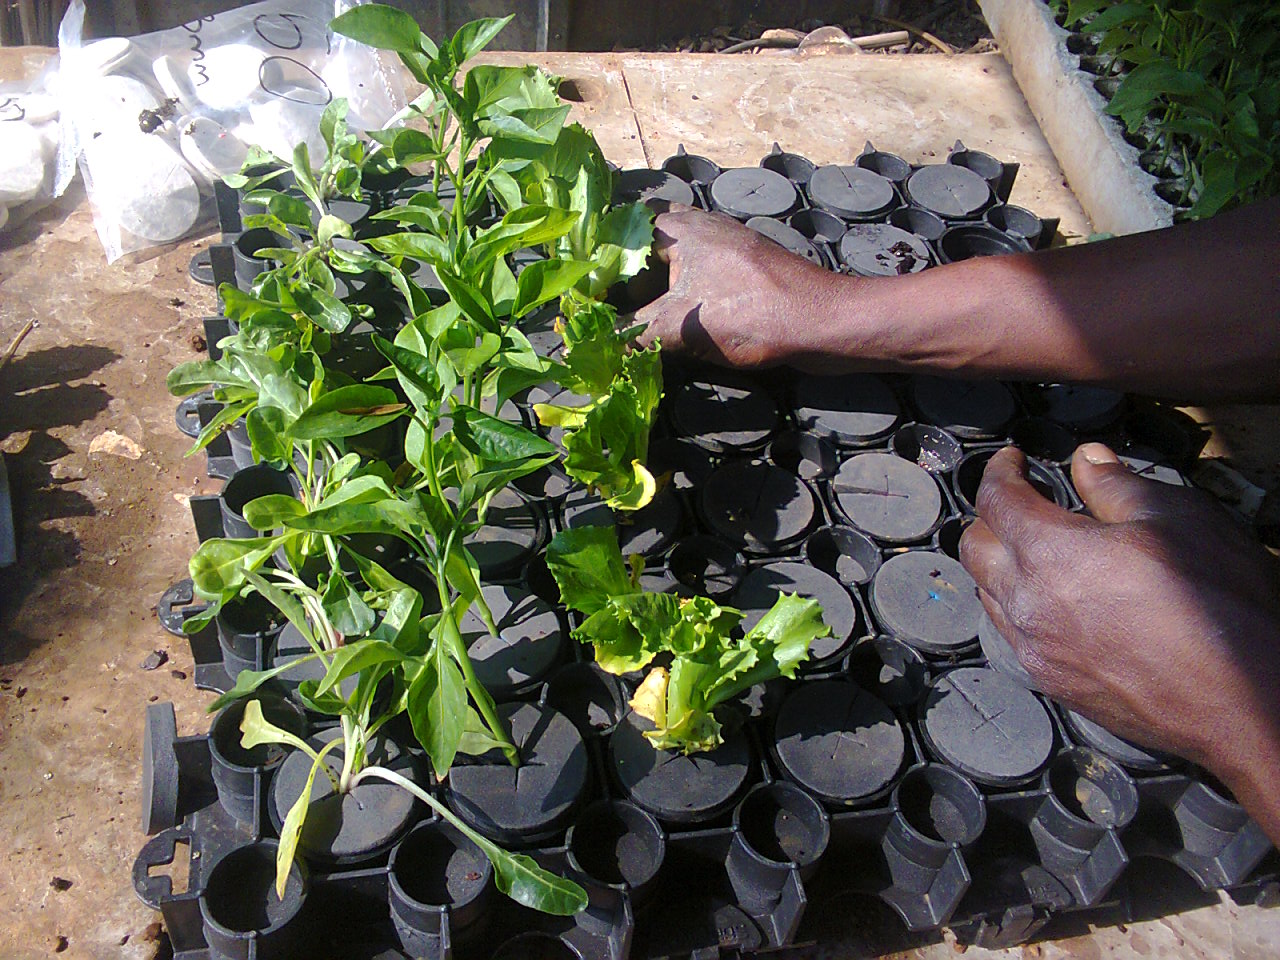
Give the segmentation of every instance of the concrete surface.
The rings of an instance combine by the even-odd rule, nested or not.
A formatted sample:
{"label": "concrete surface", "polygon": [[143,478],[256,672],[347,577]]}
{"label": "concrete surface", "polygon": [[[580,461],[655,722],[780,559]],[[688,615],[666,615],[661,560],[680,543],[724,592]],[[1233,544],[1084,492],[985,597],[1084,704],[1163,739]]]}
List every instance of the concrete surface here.
{"label": "concrete surface", "polygon": [[[144,705],[151,699],[175,702],[180,736],[204,731],[209,695],[194,691],[187,647],[160,630],[151,608],[162,590],[180,576],[195,544],[186,498],[219,489],[195,461],[181,458],[188,442],[173,426],[174,402],[163,387],[166,372],[201,351],[199,318],[214,308],[213,293],[188,281],[186,263],[202,242],[187,242],[140,262],[106,267],[80,187],[0,242],[0,343],[34,316],[42,321],[0,379],[0,446],[10,458],[21,562],[0,574],[0,899],[0,959],[166,957],[158,917],[134,899],[130,869],[144,838],[139,825],[139,752]],[[801,70],[785,59],[561,55],[533,58],[577,82],[583,100],[575,114],[597,129],[608,156],[625,165],[661,160],[677,141],[727,163],[753,161],[774,139],[820,160],[852,158],[866,136],[915,160],[942,151],[955,139],[1024,163],[1016,199],[1085,233],[1087,226],[1001,60],[846,57]],[[1001,952],[968,950],[971,957],[1262,959],[1280,954],[1280,915],[1223,903],[1162,918],[1101,929],[1088,935]],[[824,945],[788,951],[794,958],[952,957],[953,943],[912,941],[883,911],[833,902],[813,905]],[[1222,450],[1248,453],[1274,470],[1276,443],[1242,432],[1225,440]],[[1160,913],[1174,905],[1168,881],[1152,881],[1147,891]],[[145,672],[142,662],[157,649],[169,657],[159,669]]]}

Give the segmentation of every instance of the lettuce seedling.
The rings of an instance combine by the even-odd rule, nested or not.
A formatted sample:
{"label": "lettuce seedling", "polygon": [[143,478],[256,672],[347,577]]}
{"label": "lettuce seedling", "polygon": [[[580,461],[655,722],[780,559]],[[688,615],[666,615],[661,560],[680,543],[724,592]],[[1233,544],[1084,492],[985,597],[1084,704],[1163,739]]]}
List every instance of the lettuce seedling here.
{"label": "lettuce seedling", "polygon": [[633,711],[655,724],[645,735],[657,749],[682,751],[687,754],[712,750],[723,742],[721,725],[714,715],[716,708],[752,686],[780,676],[794,678],[796,667],[807,658],[811,641],[829,634],[818,602],[782,593],[771,610],[743,636],[734,637],[744,613],[704,597],[682,598],[672,594],[645,593],[638,586],[640,563],[625,565],[613,527],[588,527],[563,531],[549,544],[546,559],[565,604],[586,617],[573,634],[576,640],[594,645],[597,664],[610,673],[621,674],[645,668],[662,653],[671,657],[671,668],[653,667],[630,702]]}

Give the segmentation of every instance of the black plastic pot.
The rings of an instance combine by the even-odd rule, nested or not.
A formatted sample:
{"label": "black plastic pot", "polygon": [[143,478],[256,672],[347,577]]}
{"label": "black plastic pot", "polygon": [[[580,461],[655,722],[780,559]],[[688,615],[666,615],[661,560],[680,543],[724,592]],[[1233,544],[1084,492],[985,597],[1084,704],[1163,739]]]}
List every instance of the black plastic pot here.
{"label": "black plastic pot", "polygon": [[984,178],[971,170],[951,164],[929,164],[919,168],[906,180],[905,193],[909,202],[947,220],[965,220],[977,218],[993,201],[992,189]]}
{"label": "black plastic pot", "polygon": [[769,217],[752,217],[745,222],[747,226],[783,247],[790,252],[796,254],[817,265],[825,266],[825,260],[817,248],[800,232],[782,221]]}
{"label": "black plastic pot", "polygon": [[806,188],[816,168],[813,163],[801,155],[785,151],[775,142],[770,152],[760,160],[759,166],[784,177],[800,188]]}
{"label": "black plastic pot", "polygon": [[704,156],[688,154],[683,144],[679,144],[675,154],[663,161],[659,168],[664,172],[674,175],[685,182],[707,188],[722,172],[718,164]]}
{"label": "black plastic pot", "polygon": [[367,321],[360,321],[353,324],[341,335],[333,338],[331,350],[323,357],[326,369],[336,370],[350,377],[357,382],[361,382],[387,366],[387,361],[373,343],[372,336],[376,331],[384,335],[386,331],[379,331]]}
{"label": "black plastic pot", "polygon": [[876,150],[872,143],[867,142],[862,153],[858,157],[855,162],[857,166],[871,171],[883,177],[896,183],[904,183],[911,173],[911,165],[897,154]]}
{"label": "black plastic pot", "polygon": [[639,554],[648,557],[658,556],[666,551],[676,539],[683,524],[683,511],[679,499],[671,489],[667,488],[658,492],[649,504],[637,511],[615,513],[601,498],[599,494],[582,489],[573,491],[566,496],[562,510],[563,527],[571,529],[587,526],[603,526],[616,527],[620,546],[624,555]]}
{"label": "black plastic pot", "polygon": [[228,677],[235,678],[241,670],[263,669],[260,661],[269,651],[285,622],[284,618],[271,603],[255,592],[243,597],[237,597],[225,603],[215,618],[215,626]]}
{"label": "black plastic pot", "polygon": [[936,475],[950,473],[959,463],[963,455],[963,449],[959,440],[943,428],[927,424],[912,422],[904,425],[894,432],[890,447],[897,456],[913,462],[930,473]]}
{"label": "black plastic pot", "polygon": [[231,450],[231,455],[237,469],[244,469],[254,464],[251,442],[248,435],[247,426],[243,418],[239,418],[226,431],[227,440]]}
{"label": "black plastic pot", "polygon": [[553,384],[545,386],[538,386],[530,389],[523,403],[530,412],[534,422],[547,439],[559,447],[563,446],[564,428],[542,426],[533,411],[534,405],[543,404],[567,408],[584,406],[591,402],[592,398],[584,394],[579,394]]}
{"label": "black plastic pot", "polygon": [[[1126,449],[1118,454],[1120,461],[1128,466],[1136,475],[1172,486],[1185,486],[1189,483],[1177,469],[1161,461],[1158,452],[1138,447]],[[1264,515],[1260,511],[1259,519]],[[1254,523],[1261,523],[1260,519]]]}
{"label": "black plastic pot", "polygon": [[555,835],[573,820],[588,782],[588,753],[581,734],[568,718],[547,706],[529,703],[513,703],[498,705],[499,718],[508,725],[522,765],[513,768],[496,747],[472,763],[456,763],[447,779],[447,798],[450,806],[473,828],[501,843],[527,847]]}
{"label": "black plastic pot", "polygon": [[292,242],[266,228],[259,228],[243,231],[235,240],[232,245],[237,286],[247,291],[261,273],[268,271],[278,265],[278,261],[257,255],[258,250],[268,248],[291,248]]}
{"label": "black plastic pot", "polygon": [[766,449],[766,458],[768,462],[810,483],[826,480],[833,476],[838,466],[838,455],[834,444],[816,433],[788,430],[775,436]]}
{"label": "black plastic pot", "polygon": [[892,433],[900,419],[901,409],[896,397],[886,381],[872,374],[853,374],[836,377],[804,377],[797,382],[794,393],[794,412],[800,428],[827,438],[841,447],[865,446],[882,439]]}
{"label": "black plastic pot", "polygon": [[498,637],[491,636],[476,610],[471,609],[460,620],[459,629],[478,678],[494,697],[502,699],[526,692],[544,680],[562,659],[565,653],[566,639],[559,616],[547,602],[522,586],[489,584],[482,587],[482,597],[492,613],[499,633]]}
{"label": "black plastic pot", "polygon": [[918,701],[927,687],[930,677],[929,667],[920,652],[896,638],[881,634],[872,639],[870,643],[859,644],[848,657],[847,673],[855,683],[872,693],[891,707],[906,707]]}
{"label": "black plastic pot", "polygon": [[487,511],[484,524],[467,538],[466,545],[478,564],[482,580],[506,579],[515,575],[546,543],[548,532],[542,513],[535,505],[528,502],[513,489],[503,489],[493,496]]}
{"label": "black plastic pot", "polygon": [[731,807],[747,782],[752,764],[752,752],[745,732],[724,730],[725,742],[713,751],[684,756],[676,752],[656,750],[643,731],[653,729],[652,723],[630,712],[612,733],[609,745],[609,763],[615,780],[622,791],[632,802],[651,813],[664,823],[691,823],[709,820]]}
{"label": "black plastic pot", "polygon": [[646,465],[655,477],[669,476],[669,487],[686,496],[704,483],[714,470],[712,459],[706,451],[690,441],[673,438],[658,438],[651,441]]}
{"label": "black plastic pot", "polygon": [[1021,663],[1013,647],[999,632],[992,621],[984,612],[978,631],[980,647],[989,667],[1029,690],[1037,691],[1038,687],[1034,680]]}
{"label": "black plastic pot", "polygon": [[616,177],[613,199],[616,204],[662,200],[690,205],[696,205],[695,195],[688,183],[671,173],[659,170],[643,169],[622,170]]}
{"label": "black plastic pot", "polygon": [[619,678],[603,670],[593,662],[577,662],[564,665],[550,677],[543,689],[541,703],[565,716],[577,726],[583,737],[606,735],[620,721],[627,711],[628,693]]}
{"label": "black plastic pot", "polygon": [[746,573],[746,560],[733,545],[717,537],[706,535],[697,535],[682,539],[672,550],[668,559],[668,570],[684,590],[693,595],[708,597],[719,602],[733,593]]}
{"label": "black plastic pot", "polygon": [[749,554],[770,554],[783,552],[801,541],[821,518],[817,497],[801,479],[784,469],[760,460],[732,460],[717,469],[698,492],[697,509],[708,529]]}
{"label": "black plastic pot", "polygon": [[839,243],[839,254],[843,263],[856,274],[869,277],[880,276],[894,276],[920,272],[931,265],[932,256],[925,241],[916,235],[886,223],[853,223]]}
{"label": "black plastic pot", "polygon": [[833,808],[865,805],[887,794],[907,756],[907,737],[902,725],[885,703],[854,684],[843,680],[821,680],[805,683],[793,691],[780,708],[774,721],[773,751],[786,776]]}
{"label": "black plastic pot", "polygon": [[870,601],[875,617],[885,630],[927,654],[949,656],[973,647],[983,613],[974,581],[957,561],[934,552],[910,551],[888,559],[876,574],[870,592]]}
{"label": "black plastic pot", "polygon": [[972,223],[950,227],[938,242],[939,261],[943,263],[958,262],[978,257],[1029,252],[1031,248],[1019,238],[1003,233],[987,223]]}
{"label": "black plastic pot", "polygon": [[811,241],[832,245],[838,244],[847,229],[845,223],[838,217],[825,211],[811,208],[796,211],[787,221],[789,226]]}
{"label": "black plastic pot", "polygon": [[797,871],[804,880],[812,876],[827,846],[830,836],[830,820],[822,806],[806,792],[785,781],[757,785],[743,797],[733,813],[733,835],[726,861],[726,870],[741,905],[753,914],[771,906],[782,896],[790,872]]}
{"label": "black plastic pot", "polygon": [[537,931],[529,931],[518,935],[500,945],[492,955],[492,960],[584,960],[582,954],[574,947],[563,939],[548,933]]}
{"label": "black plastic pot", "polygon": [[1111,426],[1123,415],[1125,407],[1125,397],[1122,393],[1106,388],[1087,385],[1067,384],[1055,384],[1042,387],[1038,393],[1037,402],[1043,409],[1044,416],[1073,430],[1081,432],[1102,430]]}
{"label": "black plastic pot", "polygon": [[880,550],[871,539],[853,528],[839,525],[819,528],[805,541],[804,556],[808,564],[851,588],[869,583],[881,565]]}
{"label": "black plastic pot", "polygon": [[987,212],[985,218],[989,224],[1001,231],[1024,241],[1033,249],[1040,249],[1052,241],[1056,228],[1056,220],[1053,224],[1053,229],[1047,229],[1049,225],[1031,212],[1019,206],[1001,203],[991,207]]}
{"label": "black plastic pot", "polygon": [[640,808],[624,801],[607,800],[595,803],[585,808],[569,828],[565,840],[567,860],[573,869],[594,882],[628,893],[633,905],[643,904],[663,863],[667,836],[655,818]]}
{"label": "black plastic pot", "polygon": [[948,155],[948,163],[975,173],[987,182],[992,192],[1002,201],[1007,201],[1019,168],[1017,163],[1005,163],[984,152],[965,148],[962,142],[957,141]]}
{"label": "black plastic pot", "polygon": [[[296,184],[296,179],[291,171],[282,170],[256,188],[258,190],[269,190],[284,192],[294,188]],[[237,190],[238,211],[241,218],[249,215],[266,213],[266,207],[259,203],[245,203],[243,197],[250,191],[242,190]],[[272,167],[268,165],[259,165],[243,171],[246,176],[254,178],[268,174]]]}
{"label": "black plastic pot", "polygon": [[762,167],[725,170],[711,185],[708,194],[713,208],[743,221],[756,217],[784,218],[796,209],[800,202],[797,187],[785,176]]}
{"label": "black plastic pot", "polygon": [[294,960],[304,932],[298,921],[311,885],[304,862],[296,858],[290,868],[283,898],[278,897],[275,890],[277,841],[266,839],[230,849],[209,869],[199,901],[204,937],[209,946],[211,957],[222,960]]}
{"label": "black plastic pot", "polygon": [[987,439],[1003,435],[1004,430],[1017,414],[1017,404],[1011,392],[1002,384],[990,381],[968,381],[928,376],[913,377],[911,384],[911,399],[923,420],[945,429],[963,441]]}
{"label": "black plastic pot", "polygon": [[965,530],[974,518],[967,515],[963,515],[948,518],[939,528],[935,537],[938,551],[953,560],[960,560],[960,542]]}
{"label": "black plastic pot", "polygon": [[[366,779],[344,794],[336,794],[328,777],[320,771],[314,780],[308,810],[298,842],[298,852],[315,863],[348,865],[372,862],[385,855],[413,824],[421,812],[416,798],[398,786],[380,779]],[[272,780],[269,808],[272,823],[279,830],[285,816],[301,794],[312,765],[312,757],[296,749],[287,756]],[[385,767],[417,782],[419,775],[413,756],[380,732],[367,747],[368,764]],[[325,755],[324,762],[336,779],[342,770],[343,748],[339,746]],[[339,728],[331,728],[313,736],[309,742],[317,750],[343,734]]]}
{"label": "black plastic pot", "polygon": [[1097,723],[1073,711],[1063,710],[1063,718],[1069,734],[1076,741],[1116,761],[1129,770],[1142,773],[1153,773],[1169,770],[1172,759],[1158,752],[1133,743],[1112,733]]}
{"label": "black plastic pot", "polygon": [[842,464],[830,487],[835,505],[850,524],[879,541],[894,544],[917,542],[926,538],[933,532],[941,518],[943,503],[942,493],[934,479],[921,467],[888,453],[869,453],[856,455]]}
{"label": "black plastic pot", "polygon": [[938,242],[947,229],[947,223],[936,214],[917,206],[909,205],[893,210],[889,217],[889,224],[911,233],[929,242]]}
{"label": "black plastic pot", "polygon": [[[289,751],[281,745],[262,745],[248,748],[241,745],[242,734],[240,727],[249,698],[231,703],[218,713],[210,727],[208,739],[212,778],[221,804],[239,823],[256,824],[256,807],[259,783],[270,773],[278,769]],[[307,721],[301,711],[289,701],[274,697],[262,696],[254,699],[260,704],[264,717],[271,723],[300,737],[307,736]]]}
{"label": "black plastic pot", "polygon": [[1055,750],[1055,733],[1047,707],[1032,693],[996,671],[977,667],[962,667],[936,676],[921,708],[921,733],[930,752],[977,782],[994,787],[1010,787],[1029,782],[1041,773]]}
{"label": "black plastic pot", "polygon": [[389,858],[387,895],[391,918],[402,946],[413,956],[449,956],[451,949],[470,941],[481,929],[493,887],[493,867],[480,848],[454,827],[442,821],[433,820],[416,825],[393,849]]}
{"label": "black plastic pot", "polygon": [[727,372],[717,371],[679,385],[670,403],[672,424],[679,434],[712,453],[752,452],[762,449],[780,423],[779,411],[772,397],[749,378]]}
{"label": "black plastic pot", "polygon": [[1058,423],[1042,417],[1029,417],[1014,422],[1009,429],[1009,435],[1011,442],[1031,458],[1062,464],[1070,460],[1077,445],[1076,437],[1070,430]]}
{"label": "black plastic pot", "polygon": [[512,485],[531,500],[550,506],[559,505],[574,487],[575,483],[557,462],[543,467],[514,481]]}
{"label": "black plastic pot", "polygon": [[883,217],[899,203],[898,195],[891,180],[862,167],[847,165],[830,165],[817,168],[809,181],[808,192],[812,205],[847,221],[869,221]]}
{"label": "black plastic pot", "polygon": [[250,502],[260,497],[273,494],[293,497],[295,493],[289,474],[265,464],[259,464],[237,471],[227,482],[220,493],[220,505],[224,532],[227,537],[239,539],[255,538],[263,535],[247,523],[243,516],[243,509]]}
{"label": "black plastic pot", "polygon": [[[952,487],[961,508],[970,513],[976,512],[975,505],[982,478],[988,463],[998,450],[986,449],[972,452],[964,457],[956,468],[953,477]],[[1027,474],[1030,484],[1046,499],[1065,508],[1072,506],[1071,496],[1062,480],[1051,468],[1035,459],[1027,458]]]}
{"label": "black plastic pot", "polygon": [[835,578],[812,566],[793,562],[777,562],[755,568],[744,578],[733,599],[733,604],[745,613],[741,626],[744,631],[751,630],[773,606],[781,593],[796,594],[803,598],[817,600],[822,608],[823,621],[832,629],[828,636],[816,639],[810,645],[808,660],[802,664],[802,669],[813,670],[841,657],[863,624],[848,590]]}

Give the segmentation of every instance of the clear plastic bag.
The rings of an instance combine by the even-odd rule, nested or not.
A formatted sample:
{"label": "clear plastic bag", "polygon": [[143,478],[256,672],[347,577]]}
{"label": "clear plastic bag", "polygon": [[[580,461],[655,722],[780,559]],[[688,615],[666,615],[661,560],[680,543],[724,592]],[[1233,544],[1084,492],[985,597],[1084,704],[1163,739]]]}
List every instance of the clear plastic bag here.
{"label": "clear plastic bag", "polygon": [[83,41],[84,0],[74,0],[60,28],[61,90],[68,137],[85,179],[97,229],[110,263],[125,254],[171,242],[213,226],[213,184],[224,175],[238,170],[251,144],[289,158],[297,141],[309,140],[313,157],[324,155],[318,122],[326,105],[339,96],[350,102],[349,122],[355,130],[384,126],[404,104],[403,91],[376,51],[328,31],[329,20],[355,4],[349,0],[268,0],[139,37]]}
{"label": "clear plastic bag", "polygon": [[17,224],[64,192],[74,174],[74,155],[64,148],[57,87],[58,75],[58,57],[51,57],[48,63],[35,75],[24,80],[0,84],[0,231]]}

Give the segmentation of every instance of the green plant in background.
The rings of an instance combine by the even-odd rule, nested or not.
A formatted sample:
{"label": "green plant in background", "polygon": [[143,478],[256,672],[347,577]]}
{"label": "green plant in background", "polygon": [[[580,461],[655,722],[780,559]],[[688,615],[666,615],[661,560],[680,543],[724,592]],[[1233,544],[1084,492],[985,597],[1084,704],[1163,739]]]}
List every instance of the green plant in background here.
{"label": "green plant in background", "polygon": [[1181,180],[1178,199],[1190,218],[1207,217],[1225,208],[1280,192],[1280,6],[1268,0],[1124,0],[1054,0],[1066,26],[1098,37],[1097,52],[1122,78],[1107,107],[1133,133],[1150,125],[1154,167],[1175,173]]}
{"label": "green plant in background", "polygon": [[630,703],[635,712],[655,724],[645,735],[657,748],[691,753],[711,750],[723,743],[721,725],[714,715],[715,709],[754,685],[779,677],[793,678],[797,666],[807,658],[811,641],[829,634],[818,602],[782,593],[772,609],[740,639],[733,636],[744,614],[704,597],[682,598],[670,593],[644,593],[638,585],[640,566],[636,557],[629,568],[624,562],[613,528],[596,527],[561,531],[547,548],[547,563],[560,589],[563,602],[586,618],[573,634],[576,639],[593,645],[596,662],[609,673],[622,674],[646,668],[659,656],[670,657],[670,668],[653,666]]}

